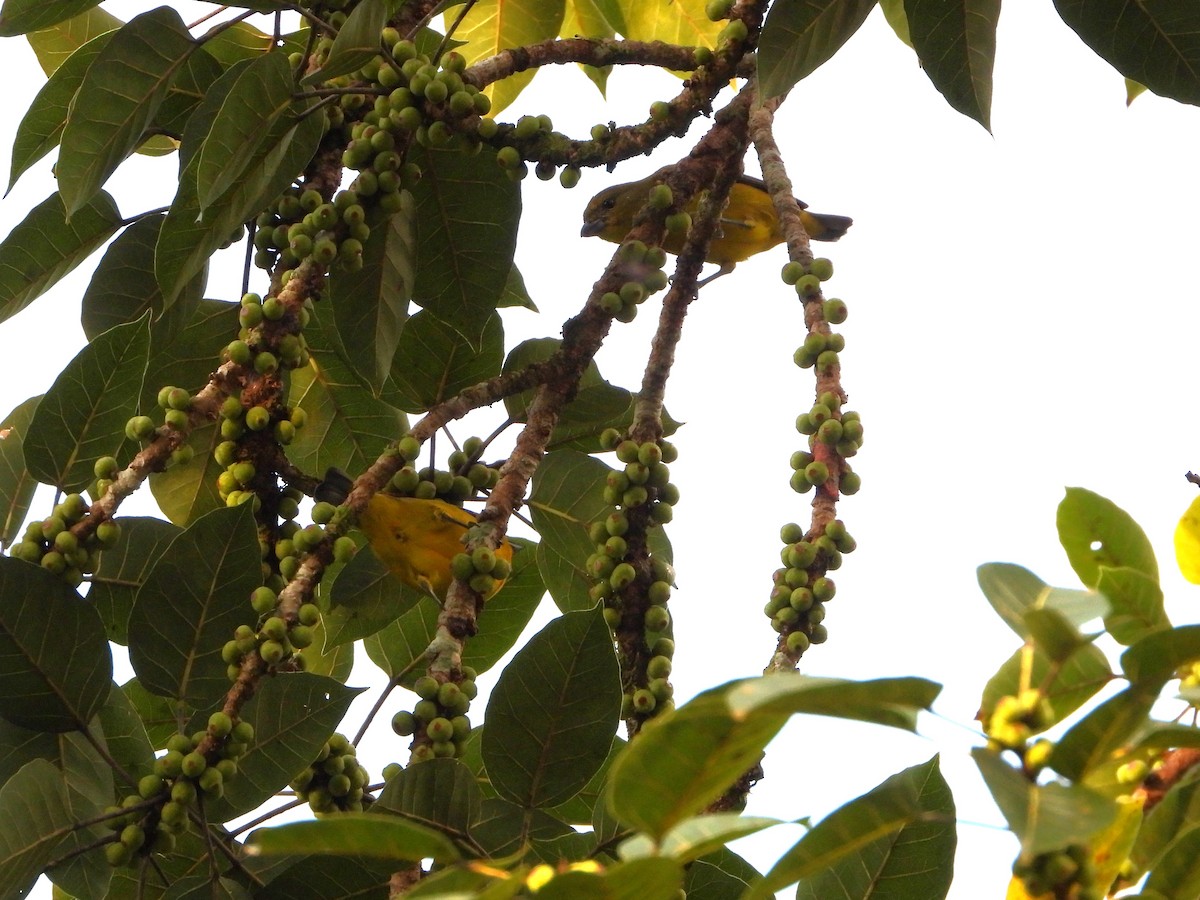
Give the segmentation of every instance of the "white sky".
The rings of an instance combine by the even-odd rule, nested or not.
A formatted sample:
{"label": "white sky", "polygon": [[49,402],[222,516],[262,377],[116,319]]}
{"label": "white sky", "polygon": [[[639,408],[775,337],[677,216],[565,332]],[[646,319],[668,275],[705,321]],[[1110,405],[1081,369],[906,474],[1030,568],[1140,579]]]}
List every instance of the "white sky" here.
{"label": "white sky", "polygon": [[[853,463],[865,486],[839,509],[860,547],[835,574],[839,594],[828,610],[829,642],[805,656],[804,672],[859,678],[917,674],[946,684],[936,717],[923,717],[921,737],[829,720],[798,717],[767,752],[767,779],[751,797],[750,814],[818,818],[897,771],[940,752],[961,816],[954,900],[1002,897],[1015,848],[967,756],[983,684],[1017,645],[975,587],[974,567],[992,559],[1022,563],[1053,584],[1078,586],[1055,539],[1054,516],[1064,485],[1083,485],[1109,497],[1139,519],[1158,551],[1170,613],[1177,624],[1191,620],[1195,592],[1178,577],[1171,548],[1173,525],[1195,492],[1182,475],[1200,464],[1192,382],[1197,328],[1195,260],[1197,184],[1182,176],[1193,168],[1200,122],[1194,111],[1146,94],[1126,110],[1123,81],[1055,17],[1050,4],[1010,4],[1001,19],[991,135],[947,106],[877,12],[833,60],[796,88],[778,116],[778,135],[798,195],[816,210],[852,215],[856,225],[841,243],[826,248],[838,271],[827,292],[849,303],[842,379],[866,427],[866,447]],[[673,471],[683,495],[671,528],[680,588],[672,602],[678,646],[674,679],[681,700],[712,684],[762,670],[775,637],[761,611],[777,561],[779,525],[807,519],[807,501],[787,489],[788,456],[805,443],[791,424],[812,403],[811,373],[794,368],[790,355],[803,336],[800,305],[778,277],[782,249],[741,265],[694,304],[666,401],[672,416],[688,423],[675,437],[681,456]],[[676,142],[648,159],[631,161],[614,175],[588,171],[575,192],[527,179],[518,263],[541,313],[506,312],[509,341],[558,334],[561,321],[577,310],[613,247],[577,236],[582,206],[596,189],[645,174],[686,151]],[[0,415],[45,387],[82,344],[77,308],[87,275],[79,271],[27,311],[0,326]],[[607,109],[589,83],[573,70],[558,88],[543,74],[504,119],[529,111],[550,113],[559,129],[580,137],[597,121],[636,119],[678,85],[640,71],[613,75]],[[636,388],[657,310],[653,300],[633,325],[617,327],[599,362],[608,379]],[[43,80],[27,45],[11,39],[0,56],[0,118],[15,125]],[[139,160],[107,185],[126,215],[167,202],[174,160]],[[52,189],[46,160],[0,204],[0,235]],[[801,832],[792,826],[741,843],[736,848],[764,870]],[[213,275],[208,296],[236,298],[239,276],[230,268]],[[388,747],[366,752],[372,774],[401,751]],[[137,11],[131,3],[107,3],[123,19]],[[7,176],[10,147],[0,145],[0,172]],[[360,666],[350,683],[363,684],[371,669]]]}

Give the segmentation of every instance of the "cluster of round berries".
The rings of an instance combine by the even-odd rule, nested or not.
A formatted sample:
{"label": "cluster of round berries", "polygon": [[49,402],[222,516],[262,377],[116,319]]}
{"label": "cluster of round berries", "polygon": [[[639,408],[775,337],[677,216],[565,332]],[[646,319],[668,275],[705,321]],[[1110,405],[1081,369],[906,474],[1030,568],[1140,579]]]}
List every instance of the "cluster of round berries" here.
{"label": "cluster of round berries", "polygon": [[370,183],[361,174],[351,189],[339,192],[332,203],[326,202],[319,191],[290,189],[281,196],[273,208],[257,216],[254,242],[256,247],[255,264],[269,271],[277,266],[283,270],[293,269],[302,260],[310,258],[326,269],[336,261],[349,272],[362,267],[363,244],[370,235],[370,228],[366,222],[366,212],[359,198],[371,193],[382,192],[380,197],[391,197],[384,206],[393,212],[401,209],[400,176],[393,172],[384,183],[393,187],[385,192],[373,174]]}
{"label": "cluster of round berries", "polygon": [[362,812],[371,801],[365,790],[370,781],[367,771],[356,758],[356,749],[344,735],[335,732],[324,745],[314,761],[289,783],[298,796],[306,799],[314,814],[318,816],[340,812]]}
{"label": "cluster of round berries", "polygon": [[313,630],[320,620],[319,607],[311,603],[301,604],[294,623],[290,623],[283,617],[274,614],[278,603],[278,591],[265,585],[251,593],[251,603],[259,618],[258,628],[243,624],[235,628],[234,637],[222,647],[222,660],[227,664],[227,675],[232,682],[238,679],[243,658],[249,654],[256,653],[268,667],[277,667],[286,662],[290,668],[304,669],[304,658],[296,652],[311,646],[315,638]]}
{"label": "cluster of round berries", "polygon": [[826,605],[836,594],[835,582],[824,573],[840,567],[842,554],[855,550],[856,544],[841,520],[833,520],[819,537],[806,540],[803,528],[794,522],[781,527],[780,537],[785,546],[781,552],[782,567],[773,573],[773,588],[763,612],[770,618],[775,631],[785,635],[788,651],[798,656],[804,653],[810,645],[823,643],[829,636],[825,625]]}
{"label": "cluster of round berries", "polygon": [[[662,267],[666,264],[666,253],[660,247],[649,247],[641,241],[634,240],[623,243],[618,250],[618,256],[630,278],[622,284],[618,291],[605,292],[599,299],[599,305],[604,312],[620,322],[631,322],[636,317],[638,306],[649,296],[665,288],[668,283],[668,278]],[[661,188],[670,191],[665,185],[657,185],[655,190]]]}
{"label": "cluster of round berries", "polygon": [[[168,853],[174,848],[177,836],[187,831],[189,824],[189,809],[200,793],[210,800],[224,795],[225,784],[238,776],[238,759],[246,754],[254,737],[254,727],[245,721],[235,722],[226,712],[218,711],[210,716],[207,729],[191,735],[175,734],[168,739],[165,753],[154,761],[154,772],[139,779],[137,792],[124,797],[120,804],[108,808],[107,826],[118,834],[117,840],[106,847],[106,857],[111,865],[120,866],[131,864],[139,854]],[[197,747],[210,735],[217,740],[216,761],[198,751]]]}
{"label": "cluster of round berries", "polygon": [[389,484],[390,491],[400,496],[422,499],[440,499],[456,504],[475,497],[481,492],[495,486],[499,479],[499,470],[482,463],[479,458],[484,448],[483,439],[473,436],[464,441],[461,449],[451,453],[447,459],[447,470],[431,467],[417,468],[413,465],[420,455],[421,445],[414,437],[406,436],[399,441],[397,451],[406,464],[394,474]]}
{"label": "cluster of round berries", "polygon": [[466,741],[471,732],[471,722],[466,714],[478,691],[476,684],[477,672],[469,666],[463,666],[461,681],[440,681],[431,675],[420,676],[412,686],[419,699],[412,711],[399,711],[392,717],[392,729],[402,737],[415,736],[412,746],[412,761],[416,762],[431,758],[458,757],[463,754]]}
{"label": "cluster of round berries", "polygon": [[[95,571],[101,551],[116,544],[120,536],[120,526],[112,520],[102,522],[82,540],[69,529],[88,518],[89,506],[81,494],[73,493],[65,496],[54,508],[50,516],[43,520],[30,522],[26,527],[22,540],[14,543],[10,551],[11,556],[37,565],[62,578],[73,587],[80,586],[85,575]],[[116,475],[117,461],[109,456],[97,461],[95,468],[98,478],[103,474]]]}
{"label": "cluster of round berries", "polygon": [[1049,895],[1077,900],[1102,900],[1107,894],[1106,888],[1097,884],[1095,866],[1090,848],[1082,844],[1073,844],[1065,848],[1041,854],[1029,859],[1018,859],[1013,868],[1013,875],[1023,882],[1026,893],[1031,897]]}
{"label": "cluster of round berries", "polygon": [[[185,389],[173,386],[163,386],[157,394],[157,404],[163,411],[163,421],[166,428],[174,432],[186,432],[189,427],[190,412],[194,397]],[[144,443],[154,440],[158,432],[153,419],[147,415],[139,415],[130,418],[126,423],[125,434],[130,440]],[[174,448],[164,466],[183,465],[191,461],[195,451],[187,444]],[[106,459],[97,462],[97,478],[96,489],[107,489],[108,481],[117,471],[114,465],[107,464],[106,479],[99,471],[100,463],[106,463]]]}

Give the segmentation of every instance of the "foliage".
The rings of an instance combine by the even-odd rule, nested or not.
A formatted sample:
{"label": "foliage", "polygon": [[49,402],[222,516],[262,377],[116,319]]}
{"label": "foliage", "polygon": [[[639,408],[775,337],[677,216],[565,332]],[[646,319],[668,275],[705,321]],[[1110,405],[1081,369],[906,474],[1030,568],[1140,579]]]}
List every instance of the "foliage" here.
{"label": "foliage", "polygon": [[[17,314],[107,243],[82,302],[86,345],[45,394],[21,403],[0,426],[0,759],[0,892],[19,897],[44,873],[64,897],[385,896],[756,898],[796,885],[796,897],[945,897],[952,878],[955,806],[936,757],[898,773],[823,818],[761,874],[726,846],[781,823],[741,814],[767,745],[793,714],[828,715],[913,731],[940,687],[905,676],[860,682],[797,675],[797,660],[824,640],[834,572],[855,548],[836,503],[860,485],[851,464],[864,434],[841,383],[843,301],[823,296],[833,264],[812,254],[804,223],[846,219],[802,211],[773,138],[773,116],[789,90],[835,54],[875,6],[868,0],[558,0],[554,2],[329,0],[296,6],[251,0],[190,26],[169,6],[120,21],[88,0],[3,0],[0,36],[27,36],[49,78],[15,132],[10,185],[56,148],[58,187],[0,242],[0,322]],[[1145,879],[1143,896],[1193,898],[1198,888],[1191,796],[1200,746],[1194,727],[1154,715],[1164,691],[1178,680],[1185,707],[1200,705],[1200,628],[1168,621],[1155,558],[1141,530],[1111,501],[1072,488],[1059,509],[1059,539],[1085,590],[1052,588],[1017,565],[981,566],[982,591],[1022,644],[983,689],[978,767],[1021,847],[1009,897],[1095,898]],[[712,246],[755,227],[755,250],[787,243],[782,279],[803,302],[808,330],[795,362],[814,373],[813,404],[796,419],[808,445],[793,455],[791,489],[813,497],[809,524],[786,523],[766,608],[772,629],[767,676],[717,685],[677,709],[673,700],[672,548],[666,534],[680,490],[670,481],[674,422],[663,406],[673,351],[705,260],[733,268]],[[590,205],[585,231],[621,244],[563,335],[505,347],[503,307],[533,307],[513,258],[527,172],[573,187],[583,167],[613,166],[654,149],[719,105],[710,129],[679,162]],[[1185,5],[1061,2],[1062,19],[1131,83],[1190,104],[1200,99],[1192,58],[1199,14]],[[949,105],[988,128],[998,0],[883,2],[888,19]],[[655,100],[642,123],[597,125],[585,139],[556,132],[548,116],[495,119],[543,66],[577,62],[602,93],[612,65],[650,65],[687,75],[675,98]],[[639,391],[607,383],[593,360],[607,335],[664,289],[663,312]],[[123,215],[102,185],[138,155],[178,153],[179,182],[169,209]],[[396,688],[412,700],[391,722],[410,754],[373,782],[354,746]],[[344,684],[359,647],[389,680],[356,738],[338,732],[358,691]],[[507,422],[489,438],[433,440],[461,418],[502,403]],[[213,254],[245,241],[246,284],[205,287]],[[1200,513],[1188,511],[1176,537],[1180,568],[1197,581]],[[404,528],[436,519],[443,531],[418,570]],[[355,525],[381,490],[407,499],[366,529],[380,557]],[[163,517],[121,516],[122,502],[148,485]],[[561,614],[518,648],[519,637],[547,593]],[[516,648],[484,705],[475,679]],[[314,819],[245,833],[306,802]],[[505,537],[522,504],[537,541]],[[115,685],[113,660],[125,647],[135,677]],[[751,145],[763,182],[738,180]],[[228,824],[290,794],[247,826]],[[679,253],[669,280],[664,246]]]}

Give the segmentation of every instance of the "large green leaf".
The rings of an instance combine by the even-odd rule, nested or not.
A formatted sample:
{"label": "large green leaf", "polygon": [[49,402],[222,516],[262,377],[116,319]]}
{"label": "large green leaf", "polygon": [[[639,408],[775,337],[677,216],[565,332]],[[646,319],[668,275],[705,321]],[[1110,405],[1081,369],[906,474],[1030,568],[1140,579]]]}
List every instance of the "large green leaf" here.
{"label": "large green leaf", "polygon": [[[354,272],[335,267],[329,279],[336,327],[344,345],[354,347],[355,351],[349,360],[358,374],[376,395],[381,395],[388,375],[402,365],[396,358],[398,345],[409,332],[408,313],[414,282],[414,200],[409,192],[401,191],[401,210],[388,215],[376,206],[371,206],[367,221],[371,232],[363,247],[363,266]],[[425,365],[436,362],[437,357],[431,357]],[[393,405],[397,405],[392,397],[386,397]]]}
{"label": "large green leaf", "polygon": [[374,634],[412,609],[426,596],[425,592],[407,586],[392,576],[385,565],[371,552],[364,549],[355,556],[336,577],[329,592],[329,607],[323,618],[326,630],[326,649],[356,641]]}
{"label": "large green leaf", "polygon": [[429,857],[439,862],[450,862],[461,856],[452,843],[437,831],[395,818],[363,814],[345,813],[324,820],[298,823],[253,832],[249,843],[253,853],[266,854],[322,853],[338,856],[367,856],[398,861],[415,862]]}
{"label": "large green leaf", "polygon": [[758,762],[765,747],[787,720],[787,714],[761,711],[745,717],[733,714],[725,697],[725,686],[705,692],[678,709],[651,720],[611,765],[608,786],[608,806],[621,822],[659,838],[674,825],[701,812]]}
{"label": "large green leaf", "polygon": [[[114,774],[111,766],[81,733],[72,733],[60,737],[56,762],[61,770],[67,786],[68,806],[75,821],[91,820],[114,802]],[[76,829],[58,848],[59,863],[49,869],[46,874],[53,883],[74,897],[105,897],[114,868],[100,854],[85,852],[110,833],[102,822],[86,828]],[[119,691],[110,691],[110,696],[120,696]],[[96,735],[102,746],[104,736]]]}
{"label": "large green leaf", "polygon": [[9,37],[43,29],[76,16],[97,5],[100,0],[5,0],[3,7],[0,11],[0,36]]}
{"label": "large green leaf", "polygon": [[33,498],[37,483],[26,467],[23,448],[23,443],[41,396],[27,399],[8,414],[0,423],[0,548],[6,549],[21,532],[21,527]]}
{"label": "large green leaf", "polygon": [[372,811],[396,813],[411,821],[427,825],[463,840],[467,837],[470,825],[479,817],[483,797],[472,772],[458,759],[431,759],[419,765],[410,765],[389,781],[372,806]]}
{"label": "large green leaf", "polygon": [[62,580],[39,567],[6,557],[0,557],[0,715],[13,723],[29,729],[57,732],[85,728],[105,702],[111,686],[112,659],[97,612]]}
{"label": "large green leaf", "polygon": [[1050,706],[1051,714],[1042,724],[1046,729],[1063,720],[1110,682],[1113,676],[1104,653],[1092,644],[1082,646],[1060,664],[1055,664],[1043,649],[1031,644],[1016,650],[988,682],[983,693],[978,718],[986,724],[1002,697],[1019,695],[1020,691],[1036,687],[1043,691]]}
{"label": "large green leaf", "polygon": [[637,835],[623,842],[617,850],[623,860],[660,855],[672,858],[682,863],[687,863],[713,852],[733,841],[756,833],[782,823],[778,819],[742,815],[734,812],[704,814],[685,820],[672,827],[657,844],[645,835]]}
{"label": "large green leaf", "polygon": [[380,53],[381,42],[380,34],[388,19],[389,9],[386,0],[363,0],[355,6],[338,32],[324,64],[320,69],[307,75],[302,81],[307,84],[313,84],[355,72]]}
{"label": "large green leaf", "polygon": [[245,757],[239,760],[239,776],[227,785],[223,797],[206,803],[205,810],[211,820],[225,821],[253,810],[268,800],[316,758],[345,715],[350,704],[363,689],[348,687],[330,678],[310,673],[287,673],[263,680],[242,713],[242,719],[253,725],[255,734]]}
{"label": "large green leaf", "polygon": [[1171,625],[1164,608],[1162,590],[1157,581],[1136,570],[1126,567],[1111,568],[1101,567],[1097,589],[1109,602],[1111,610],[1104,620],[1107,631],[1121,644],[1131,645],[1150,634],[1170,629]]}
{"label": "large green leaf", "polygon": [[61,198],[56,192],[31,210],[0,244],[0,323],[17,314],[74,268],[115,233],[125,223],[108,193],[101,192],[67,221]]}
{"label": "large green leaf", "polygon": [[98,6],[50,27],[27,34],[27,39],[46,75],[50,76],[80,47],[101,34],[117,30],[124,22]]}
{"label": "large green leaf", "polygon": [[757,870],[737,854],[725,847],[693,862],[687,869],[684,887],[688,897],[702,897],[708,900],[740,900],[749,884],[762,876]]}
{"label": "large green leaf", "polygon": [[423,658],[436,632],[439,607],[433,597],[423,596],[418,604],[389,625],[364,640],[364,647],[369,658],[390,678],[401,676],[401,684],[410,689],[420,675],[414,662]]}
{"label": "large green leaf", "polygon": [[788,674],[782,677],[767,676],[732,683],[725,688],[728,705],[735,716],[744,717],[766,714],[816,714],[869,722],[915,731],[918,711],[929,709],[942,687],[927,680],[913,677],[855,681]]}
{"label": "large green leaf", "polygon": [[149,740],[147,729],[129,696],[118,686],[112,685],[107,701],[101,709],[96,720],[101,727],[105,745],[111,757],[128,772],[139,772],[148,771],[155,757],[154,749]]}
{"label": "large green leaf", "polygon": [[769,10],[760,38],[757,57],[760,91],[763,99],[785,94],[798,82],[823,64],[856,32],[878,0],[776,0]]}
{"label": "large green leaf", "polygon": [[1200,103],[1200,11],[1193,4],[1159,0],[1139,0],[1135,4],[1124,0],[1055,0],[1055,7],[1063,19],[1090,48],[1127,78],[1143,85],[1159,95],[1194,105]]}
{"label": "large green leaf", "polygon": [[291,67],[284,51],[273,51],[253,59],[239,71],[210,126],[199,151],[195,172],[198,205],[202,213],[241,178],[243,171],[259,154],[259,148],[271,132],[275,123],[293,109],[293,85]]}
{"label": "large green leaf", "polygon": [[797,900],[842,897],[895,896],[939,900],[949,891],[956,842],[953,800],[936,758],[893,775],[872,790],[832,812],[783,855],[773,868],[746,894],[753,898],[772,896],[775,891],[799,880]]}
{"label": "large green leaf", "polygon": [[1099,579],[1101,566],[1114,567],[1128,566],[1157,581],[1158,571],[1153,549],[1145,534],[1129,514],[1104,497],[1082,488],[1068,488],[1065,497],[1058,507],[1056,521],[1060,542],[1066,552],[1071,566],[1085,585],[1093,588]]}
{"label": "large green leaf", "polygon": [[437,150],[412,147],[408,156],[423,169],[423,177],[412,190],[416,201],[416,281],[413,295],[417,303],[462,334],[472,346],[479,347],[486,323],[502,295],[511,268],[521,210],[520,187],[495,164],[494,153],[489,147],[473,158],[457,150]]}
{"label": "large green leaf", "polygon": [[535,844],[544,844],[565,838],[576,833],[570,826],[540,809],[531,809],[498,797],[490,797],[484,800],[479,817],[472,825],[471,834],[474,843],[489,857],[495,859],[523,855]]}
{"label": "large green leaf", "polygon": [[222,440],[219,426],[214,422],[191,428],[185,443],[192,451],[192,459],[185,465],[174,464],[164,472],[153,473],[150,478],[151,492],[161,511],[171,522],[181,526],[189,525],[201,516],[226,506],[217,489],[217,478],[223,469],[213,458],[214,449]]}
{"label": "large green leaf", "polygon": [[[219,62],[207,53],[198,52],[191,54],[172,82],[154,118],[151,130],[160,133],[150,140],[155,141],[165,139],[163,132],[167,135],[179,136],[183,134],[191,115],[203,100],[211,86],[223,75],[225,70]],[[176,144],[168,140],[171,153],[176,149]],[[145,152],[147,144],[142,144],[138,152]]]}
{"label": "large green leaf", "polygon": [[1056,771],[1076,781],[1081,780],[1099,765],[1103,764],[1111,753],[1122,746],[1143,727],[1155,702],[1156,694],[1132,687],[1110,698],[1091,711],[1064,734],[1055,745],[1050,764]]}
{"label": "large green leaf", "polygon": [[208,272],[202,269],[188,285],[178,301],[164,312],[164,303],[154,270],[155,247],[165,218],[161,213],[141,217],[125,229],[107,248],[83,297],[81,319],[85,335],[91,340],[114,326],[137,320],[147,311],[151,313],[153,342],[156,348],[169,341],[188,321],[200,300]]}
{"label": "large green leaf", "polygon": [[73,100],[63,132],[56,173],[67,214],[72,216],[86,205],[121,162],[137,147],[165,97],[174,77],[196,47],[178,13],[168,7],[160,7],[137,16],[112,35],[89,69]]}
{"label": "large green leaf", "polygon": [[281,872],[273,875],[269,883],[255,892],[255,900],[347,900],[388,900],[390,878],[397,867],[394,862],[360,857],[337,857],[314,854],[288,858],[250,858],[249,863],[257,869],[264,864],[291,863]]}
{"label": "large green leaf", "polygon": [[[467,11],[455,33],[455,37],[466,42],[459,50],[470,63],[493,56],[501,50],[525,46],[554,38],[558,35],[565,14],[565,0],[478,0]],[[492,112],[497,113],[509,105],[537,73],[535,67],[487,86],[486,91],[492,101]]]}
{"label": "large green leaf", "polygon": [[305,425],[286,449],[289,459],[304,471],[323,472],[334,466],[350,472],[361,472],[379,456],[387,446],[407,430],[407,420],[404,414],[373,396],[370,390],[362,385],[347,362],[336,333],[325,320],[331,313],[318,307],[305,331],[310,357],[308,366],[291,371],[289,405],[304,409],[307,417]]}
{"label": "large green leaf", "polygon": [[615,733],[621,705],[620,675],[609,629],[598,611],[569,613],[552,622],[530,640],[505,668],[490,697],[487,708],[482,753],[492,785],[501,796],[527,807],[544,808],[563,803],[581,790],[606,759]]}
{"label": "large green leaf", "polygon": [[146,576],[136,596],[128,624],[130,661],[142,685],[154,694],[187,702],[198,709],[218,700],[230,686],[220,651],[238,625],[252,623],[254,616],[248,601],[251,592],[261,584],[261,560],[253,515],[249,503],[237,507],[220,509],[201,517],[174,540]]}
{"label": "large green leaf", "polygon": [[23,897],[56,852],[64,837],[71,832],[73,822],[61,773],[50,763],[41,759],[30,762],[0,788],[0,820],[6,824],[0,831],[0,896]]}
{"label": "large green leaf", "polygon": [[951,107],[977,121],[990,131],[990,110],[992,91],[992,74],[996,44],[996,28],[1000,11],[1000,0],[903,0],[911,39],[926,74]]}
{"label": "large green leaf", "polygon": [[30,473],[44,483],[55,485],[66,491],[78,491],[95,480],[94,463],[101,457],[118,455],[125,440],[124,427],[141,394],[146,370],[150,338],[148,316],[140,321],[114,327],[91,342],[64,368],[39,404],[25,443],[25,457]]}
{"label": "large green leaf", "polygon": [[1092,835],[1112,823],[1118,808],[1113,801],[1084,786],[1053,783],[1041,785],[1030,782],[1020,771],[1008,765],[1001,757],[983,748],[974,748],[972,755],[986,783],[1011,830],[1021,842],[1022,855],[1027,858],[1064,848],[1073,843],[1083,843]]}
{"label": "large green leaf", "polygon": [[17,128],[13,144],[9,182],[9,191],[23,173],[51,150],[58,145],[71,103],[91,64],[111,39],[112,31],[99,35],[77,49],[56,69],[36,95]]}
{"label": "large green leaf", "polygon": [[1023,639],[1030,635],[1025,616],[1029,610],[1050,609],[1064,616],[1071,624],[1078,626],[1107,614],[1109,606],[1102,595],[1093,592],[1051,587],[1027,569],[1010,563],[986,563],[977,568],[977,580],[986,598],[1007,625]]}
{"label": "large green leaf", "polygon": [[1133,684],[1140,687],[1145,693],[1155,693],[1173,676],[1176,669],[1183,664],[1200,658],[1200,625],[1189,625],[1154,632],[1140,639],[1123,653],[1120,661],[1123,670]]}
{"label": "large green leaf", "polygon": [[[263,209],[287,187],[311,160],[323,132],[323,116],[309,115],[298,120],[289,114],[281,116],[273,122],[251,160],[243,168],[241,177],[221,198],[202,211],[198,200],[196,174],[202,155],[203,140],[223,101],[249,62],[232,67],[216,81],[190,117],[182,145],[179,188],[163,226],[156,252],[156,274],[161,286],[165,303],[169,306],[214,253],[250,218]],[[306,109],[300,101],[295,101],[293,113]]]}
{"label": "large green leaf", "polygon": [[479,348],[474,348],[456,331],[427,311],[421,310],[408,320],[399,338],[392,364],[389,382],[383,397],[394,405],[408,412],[421,412],[473,385],[499,374],[503,357],[503,327],[498,315],[491,315],[485,324]]}
{"label": "large green leaf", "polygon": [[182,529],[162,519],[147,517],[122,517],[115,520],[121,528],[121,538],[114,547],[103,549],[99,556],[99,563],[92,577],[88,598],[99,614],[109,640],[122,645],[128,643],[127,624],[137,590],[166,547],[181,533]]}

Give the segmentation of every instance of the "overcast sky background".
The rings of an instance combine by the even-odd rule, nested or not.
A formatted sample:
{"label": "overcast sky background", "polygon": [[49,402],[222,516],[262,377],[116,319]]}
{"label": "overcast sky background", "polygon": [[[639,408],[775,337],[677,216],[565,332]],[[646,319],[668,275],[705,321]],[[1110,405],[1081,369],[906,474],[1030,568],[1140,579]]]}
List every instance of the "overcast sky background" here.
{"label": "overcast sky background", "polygon": [[[1123,80],[1060,22],[1048,3],[1008,5],[1001,16],[991,134],[948,107],[877,11],[833,60],[797,87],[778,115],[777,133],[798,196],[819,211],[854,216],[855,226],[838,245],[819,245],[837,269],[826,293],[849,303],[842,380],[866,427],[865,447],[853,463],[865,484],[839,511],[860,546],[835,575],[839,593],[828,609],[829,642],[804,657],[805,673],[858,678],[916,674],[946,684],[935,715],[923,717],[920,736],[817,718],[797,718],[767,752],[765,781],[752,796],[749,814],[818,818],[894,773],[939,752],[958,803],[960,848],[952,899],[1002,898],[1015,848],[966,753],[979,739],[974,717],[984,683],[1018,643],[990,610],[975,584],[975,566],[994,559],[1024,564],[1052,584],[1078,586],[1055,537],[1054,515],[1065,485],[1081,485],[1106,495],[1138,518],[1158,551],[1169,612],[1176,624],[1194,620],[1195,589],[1178,577],[1170,541],[1175,522],[1196,492],[1182,476],[1200,463],[1195,396],[1197,185],[1192,178],[1200,121],[1195,110],[1146,94],[1126,110]],[[786,255],[780,247],[708,287],[692,308],[666,399],[670,414],[687,424],[674,437],[681,454],[672,471],[683,495],[672,526],[679,588],[672,601],[678,649],[674,677],[680,701],[715,683],[762,671],[775,640],[763,613],[784,521],[807,522],[807,500],[787,489],[789,454],[805,445],[791,424],[812,402],[812,377],[790,361],[804,333],[801,306],[777,277]],[[541,313],[505,311],[508,340],[557,335],[562,321],[577,311],[614,248],[600,240],[577,238],[582,208],[596,189],[642,176],[683,154],[691,143],[676,141],[613,172],[587,172],[574,192],[528,178],[517,261]],[[84,342],[77,314],[91,262],[0,329],[0,415],[45,388]],[[652,100],[672,96],[679,82],[640,69],[612,75],[608,106],[577,70],[539,78],[502,120],[528,111],[550,113],[557,128],[580,138],[595,121],[639,121]],[[176,161],[138,159],[107,184],[125,215],[169,203]],[[636,388],[658,308],[652,300],[633,324],[617,327],[598,360],[606,378]],[[0,55],[0,114],[13,130],[44,78],[24,41],[7,40]],[[46,159],[0,203],[0,235],[53,189]],[[786,826],[737,845],[762,870],[802,833]],[[385,716],[362,754],[373,775],[404,752],[389,740]],[[236,299],[240,276],[233,266],[213,270],[208,296]],[[144,7],[117,1],[104,6],[125,20]],[[10,146],[0,144],[0,173],[8,174]],[[357,668],[350,683],[365,684],[370,664]],[[539,622],[554,615],[547,599]]]}

